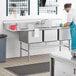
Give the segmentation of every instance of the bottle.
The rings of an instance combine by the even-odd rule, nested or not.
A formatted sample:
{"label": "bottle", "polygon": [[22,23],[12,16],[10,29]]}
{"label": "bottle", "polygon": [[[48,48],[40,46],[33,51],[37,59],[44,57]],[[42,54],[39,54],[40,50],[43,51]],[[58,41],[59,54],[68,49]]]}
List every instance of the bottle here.
{"label": "bottle", "polygon": [[61,23],[60,26],[60,27],[64,28],[65,26],[66,25]]}
{"label": "bottle", "polygon": [[19,26],[17,21],[16,20],[17,31],[19,31]]}

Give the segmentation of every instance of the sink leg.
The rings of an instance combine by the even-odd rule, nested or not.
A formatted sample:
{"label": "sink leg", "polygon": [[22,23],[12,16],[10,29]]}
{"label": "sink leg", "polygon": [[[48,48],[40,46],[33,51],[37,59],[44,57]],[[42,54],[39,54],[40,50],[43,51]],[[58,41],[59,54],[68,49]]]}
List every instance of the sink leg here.
{"label": "sink leg", "polygon": [[61,51],[61,39],[59,42],[59,51]]}
{"label": "sink leg", "polygon": [[20,57],[22,57],[22,42],[20,40]]}
{"label": "sink leg", "polygon": [[53,58],[51,58],[50,65],[51,65],[50,68],[50,76],[55,76],[54,73],[55,69],[54,71],[55,67],[55,59]]}
{"label": "sink leg", "polygon": [[30,44],[28,42],[28,61],[30,61]]}
{"label": "sink leg", "polygon": [[69,42],[69,51],[71,46],[70,45],[70,39]]}

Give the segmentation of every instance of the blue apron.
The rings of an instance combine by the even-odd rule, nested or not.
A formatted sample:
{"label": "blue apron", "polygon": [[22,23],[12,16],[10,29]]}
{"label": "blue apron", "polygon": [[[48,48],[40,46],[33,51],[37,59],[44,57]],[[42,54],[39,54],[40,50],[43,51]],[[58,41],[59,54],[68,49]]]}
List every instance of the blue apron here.
{"label": "blue apron", "polygon": [[76,24],[73,22],[71,22],[70,27],[71,39],[71,50],[74,51],[76,50]]}

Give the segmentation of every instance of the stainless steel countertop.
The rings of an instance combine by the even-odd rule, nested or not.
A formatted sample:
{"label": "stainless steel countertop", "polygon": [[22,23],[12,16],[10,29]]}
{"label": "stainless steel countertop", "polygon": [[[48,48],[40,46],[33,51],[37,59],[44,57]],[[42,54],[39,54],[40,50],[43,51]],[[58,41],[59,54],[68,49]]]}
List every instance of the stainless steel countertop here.
{"label": "stainless steel countertop", "polygon": [[54,59],[63,63],[66,63],[71,64],[76,66],[76,58],[73,58],[70,51],[64,51],[62,52],[53,52],[50,54],[50,58],[54,58]]}
{"label": "stainless steel countertop", "polygon": [[[59,29],[60,30],[65,29],[69,29],[71,28],[67,27],[62,28],[57,26],[58,27],[36,27],[35,29],[44,30],[58,30]],[[13,31],[9,29],[6,30],[14,32],[27,31],[34,31],[34,29],[22,28],[23,29],[20,29]]]}

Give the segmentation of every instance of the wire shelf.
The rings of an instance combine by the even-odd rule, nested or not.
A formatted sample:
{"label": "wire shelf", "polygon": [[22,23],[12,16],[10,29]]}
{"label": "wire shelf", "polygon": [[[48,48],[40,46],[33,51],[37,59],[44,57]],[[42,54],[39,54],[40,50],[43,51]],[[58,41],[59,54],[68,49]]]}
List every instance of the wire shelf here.
{"label": "wire shelf", "polygon": [[28,1],[30,0],[8,0],[8,15],[12,15],[14,7],[16,10],[16,14],[20,14],[18,15],[22,16],[28,15],[29,8]]}
{"label": "wire shelf", "polygon": [[58,8],[57,0],[38,0],[38,14],[43,13],[47,13],[54,14],[52,13],[57,14],[57,6]]}

